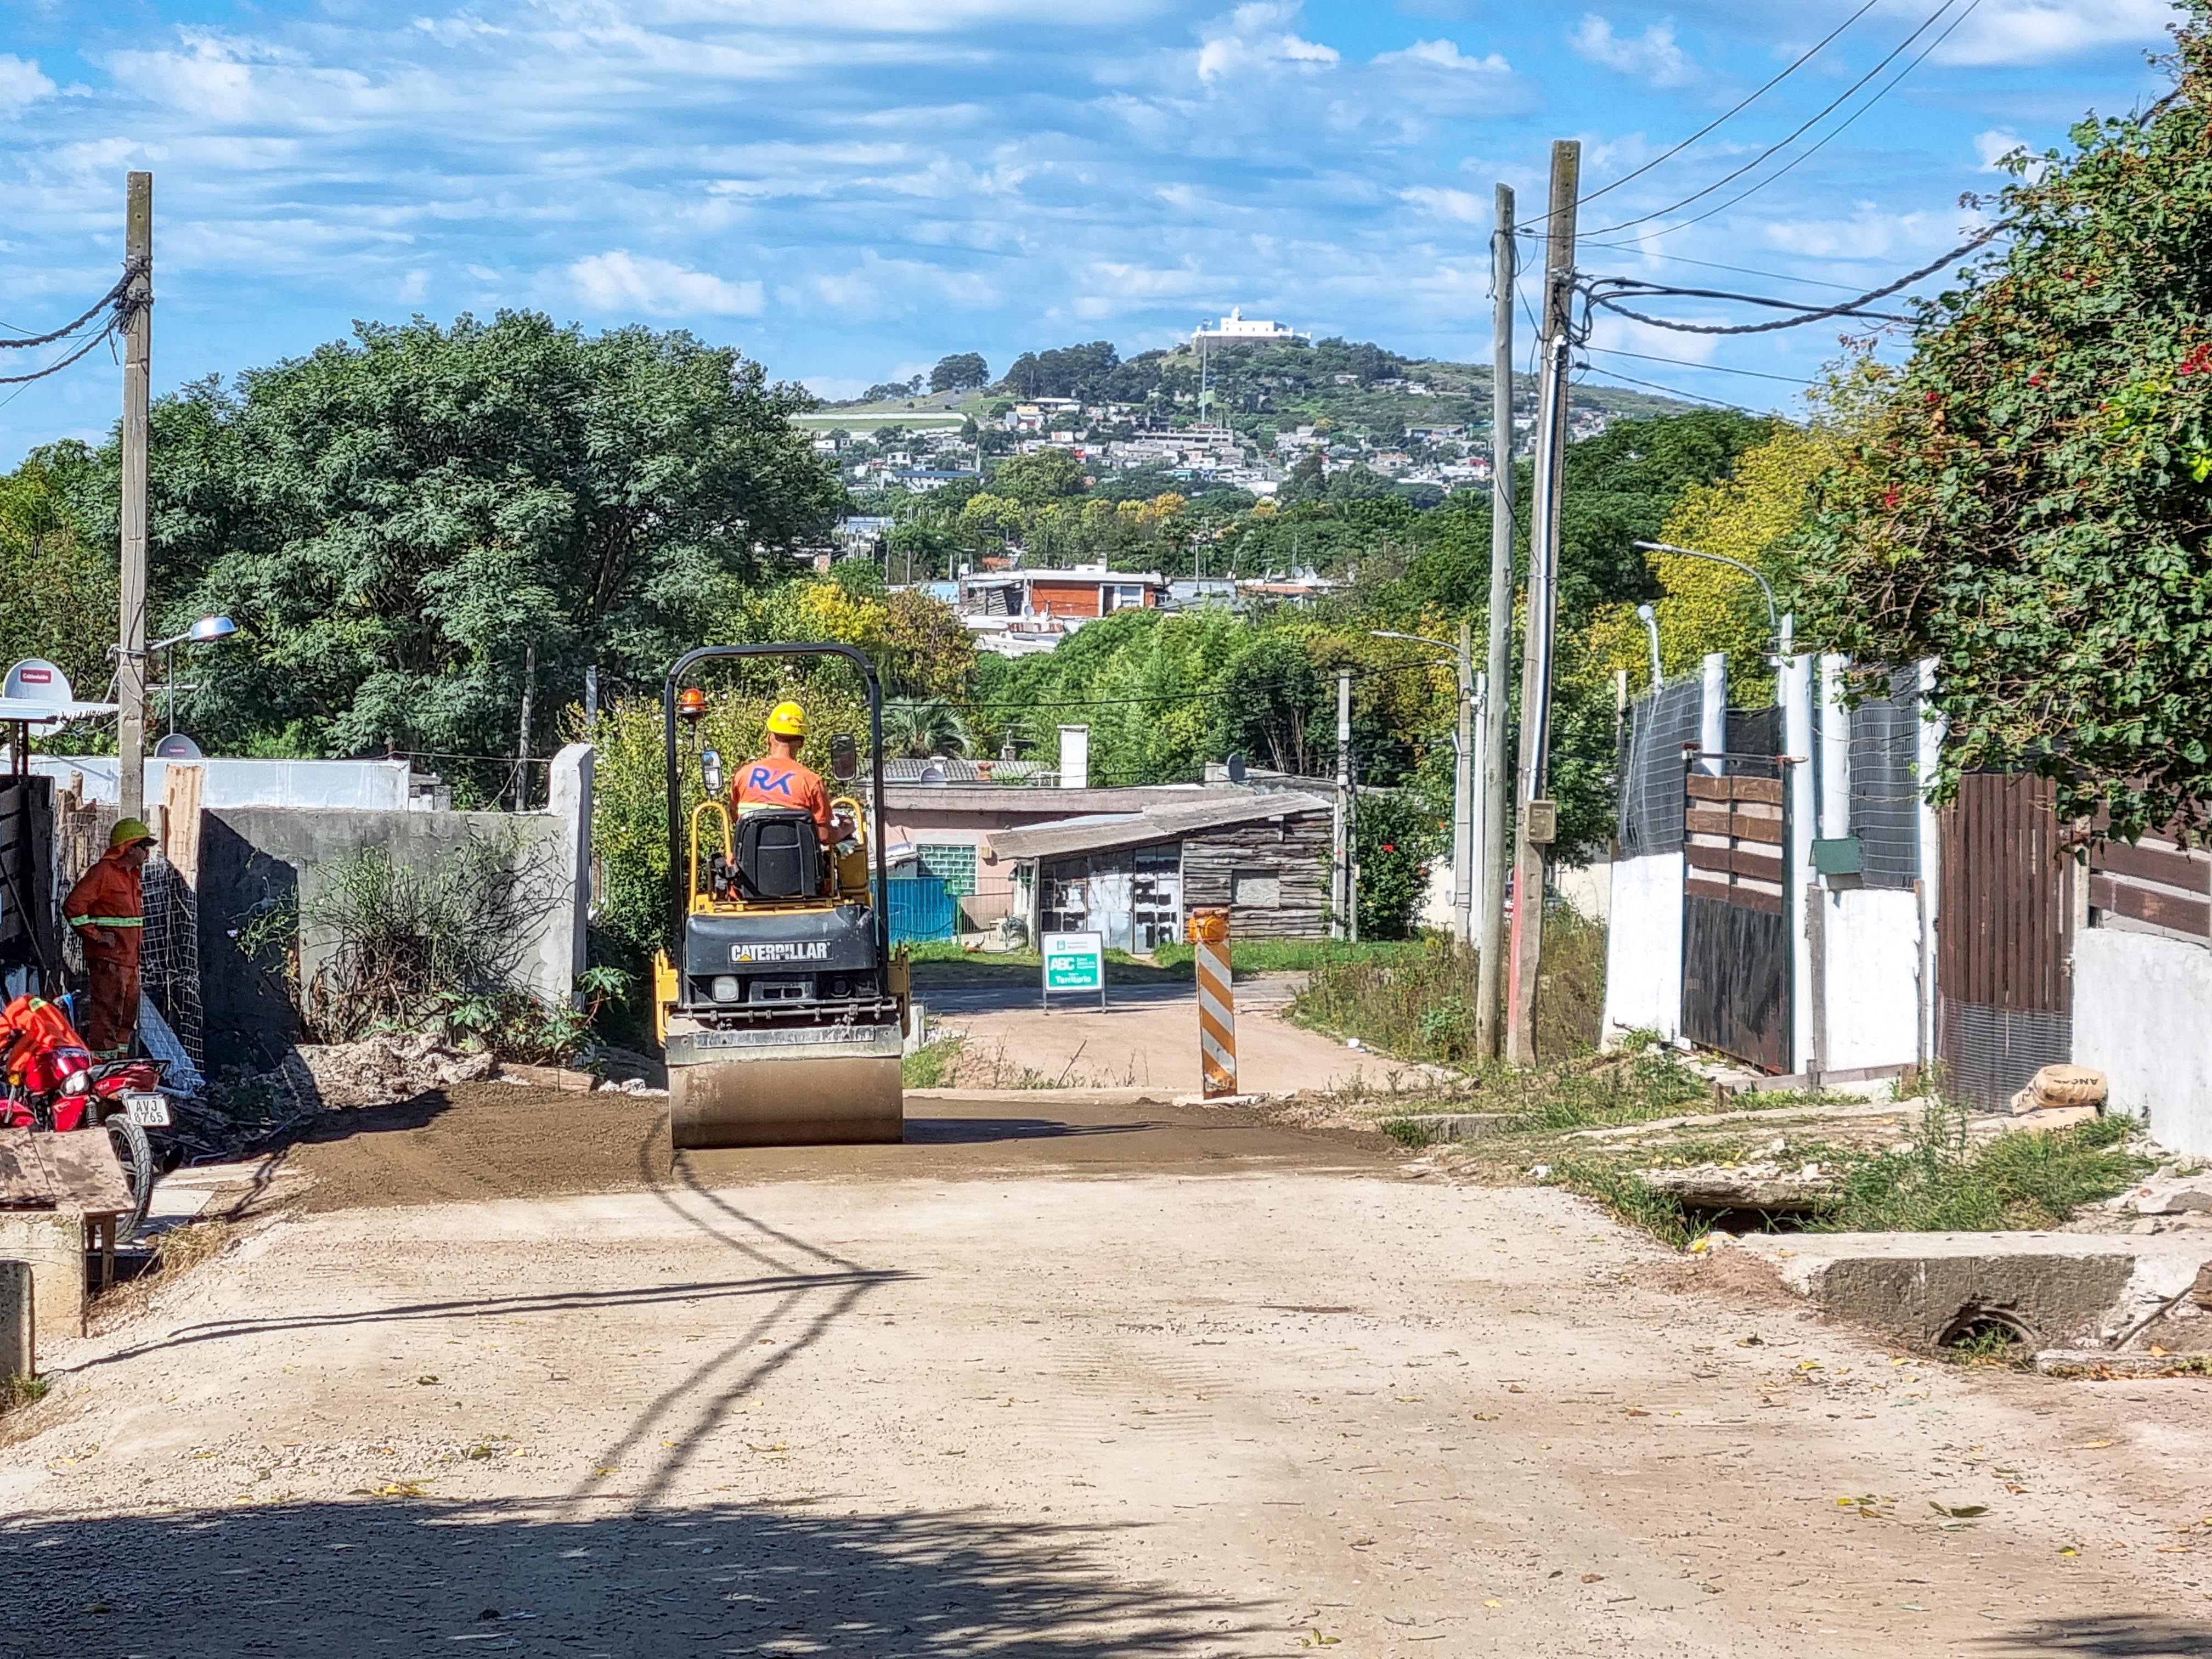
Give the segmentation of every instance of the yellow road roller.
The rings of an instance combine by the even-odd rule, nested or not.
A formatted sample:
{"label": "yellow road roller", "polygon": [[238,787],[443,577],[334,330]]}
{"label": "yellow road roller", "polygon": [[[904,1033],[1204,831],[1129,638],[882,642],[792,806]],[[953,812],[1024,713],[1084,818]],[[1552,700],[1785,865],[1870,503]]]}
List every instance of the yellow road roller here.
{"label": "yellow road roller", "polygon": [[[904,1125],[901,1063],[909,1000],[907,964],[892,952],[884,890],[882,693],[873,665],[860,650],[836,643],[708,646],[684,654],[668,672],[663,691],[672,890],[671,947],[655,960],[656,1023],[669,1073],[672,1137],[678,1150],[901,1141]],[[849,733],[830,739],[829,786],[842,838],[825,848],[811,811],[775,808],[734,812],[712,750],[700,754],[704,798],[689,809],[678,750],[679,721],[704,709],[704,692],[686,684],[699,665],[720,658],[846,658],[864,680],[870,709],[869,794],[865,805],[854,793],[862,762]]]}

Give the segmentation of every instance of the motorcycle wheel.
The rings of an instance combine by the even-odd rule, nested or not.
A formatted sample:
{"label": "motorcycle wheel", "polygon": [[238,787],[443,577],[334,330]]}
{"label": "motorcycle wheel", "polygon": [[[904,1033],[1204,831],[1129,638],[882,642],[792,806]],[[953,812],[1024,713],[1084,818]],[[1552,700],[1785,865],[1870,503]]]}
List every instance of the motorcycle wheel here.
{"label": "motorcycle wheel", "polygon": [[157,1174],[157,1162],[146,1129],[119,1111],[106,1118],[103,1126],[113,1147],[133,1201],[133,1208],[117,1218],[117,1237],[118,1243],[134,1238],[145,1223]]}

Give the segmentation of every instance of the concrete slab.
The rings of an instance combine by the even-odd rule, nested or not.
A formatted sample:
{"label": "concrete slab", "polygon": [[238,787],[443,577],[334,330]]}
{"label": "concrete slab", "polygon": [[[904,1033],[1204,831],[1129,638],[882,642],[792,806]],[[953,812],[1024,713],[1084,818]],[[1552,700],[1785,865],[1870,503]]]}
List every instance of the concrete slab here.
{"label": "concrete slab", "polygon": [[2016,1325],[2035,1347],[2099,1346],[2190,1285],[2212,1257],[2212,1238],[2200,1232],[2146,1237],[2027,1231],[2014,1233],[1865,1233],[1745,1235],[1731,1244],[1774,1267],[1785,1285],[1833,1315],[1915,1346],[1936,1346],[1978,1316],[1997,1316]]}
{"label": "concrete slab", "polygon": [[17,1260],[0,1259],[0,1379],[16,1376],[34,1377],[37,1374],[35,1302],[34,1278],[29,1263]]}
{"label": "concrete slab", "polygon": [[33,1316],[37,1332],[46,1339],[83,1334],[87,1284],[84,1218],[80,1212],[64,1210],[0,1212],[0,1258],[26,1262],[33,1278]]}

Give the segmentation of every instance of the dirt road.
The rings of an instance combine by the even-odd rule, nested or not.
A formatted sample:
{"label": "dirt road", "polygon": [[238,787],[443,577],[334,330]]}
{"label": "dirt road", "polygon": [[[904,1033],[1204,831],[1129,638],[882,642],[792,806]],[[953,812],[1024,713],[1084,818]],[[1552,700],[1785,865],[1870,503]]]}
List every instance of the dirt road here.
{"label": "dirt road", "polygon": [[56,1392],[0,1450],[0,1548],[9,1594],[0,1654],[835,1655],[2202,1655],[2212,1652],[2211,1382],[2168,1381],[2088,1387],[1909,1363],[1812,1321],[1759,1285],[1717,1285],[1553,1191],[1445,1187],[1362,1140],[1175,1111],[1073,1107],[1008,1123],[1003,1105],[931,1104],[935,1127],[910,1147],[723,1155],[660,1175],[635,1139],[623,1190],[424,1204],[382,1137],[447,1136],[450,1183],[485,1178],[468,1152],[592,1103],[505,1090],[301,1154],[326,1185],[382,1169],[382,1203],[294,1212],[234,1249],[125,1330],[74,1346]]}

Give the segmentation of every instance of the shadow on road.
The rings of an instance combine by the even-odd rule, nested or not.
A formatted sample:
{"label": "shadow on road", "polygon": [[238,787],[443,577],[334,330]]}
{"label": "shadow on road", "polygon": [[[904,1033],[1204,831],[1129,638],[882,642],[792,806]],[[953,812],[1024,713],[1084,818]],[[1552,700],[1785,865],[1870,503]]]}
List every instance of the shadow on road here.
{"label": "shadow on road", "polygon": [[1156,1120],[1104,1124],[1077,1124],[1044,1118],[917,1118],[909,1116],[905,1121],[904,1139],[908,1144],[961,1145],[1028,1139],[1133,1133],[1162,1127]]}
{"label": "shadow on road", "polygon": [[2043,1659],[2046,1656],[2080,1656],[2086,1659],[2212,1659],[2212,1623],[2180,1621],[2161,1613],[2100,1615],[2040,1620],[2012,1632],[1984,1638],[1976,1648],[1996,1659]]}
{"label": "shadow on road", "polygon": [[92,1548],[82,1518],[22,1519],[0,1534],[11,1607],[0,1632],[0,1655],[33,1656],[143,1653],[190,1659],[253,1652],[354,1654],[510,1651],[539,1655],[669,1656],[767,1651],[885,1659],[910,1655],[1070,1659],[1104,1653],[1197,1654],[1251,1627],[1251,1605],[1212,1601],[1118,1575],[1101,1556],[1106,1528],[995,1522],[975,1512],[850,1516],[733,1504],[579,1519],[557,1504],[413,1500],[279,1505],[100,1519]]}

